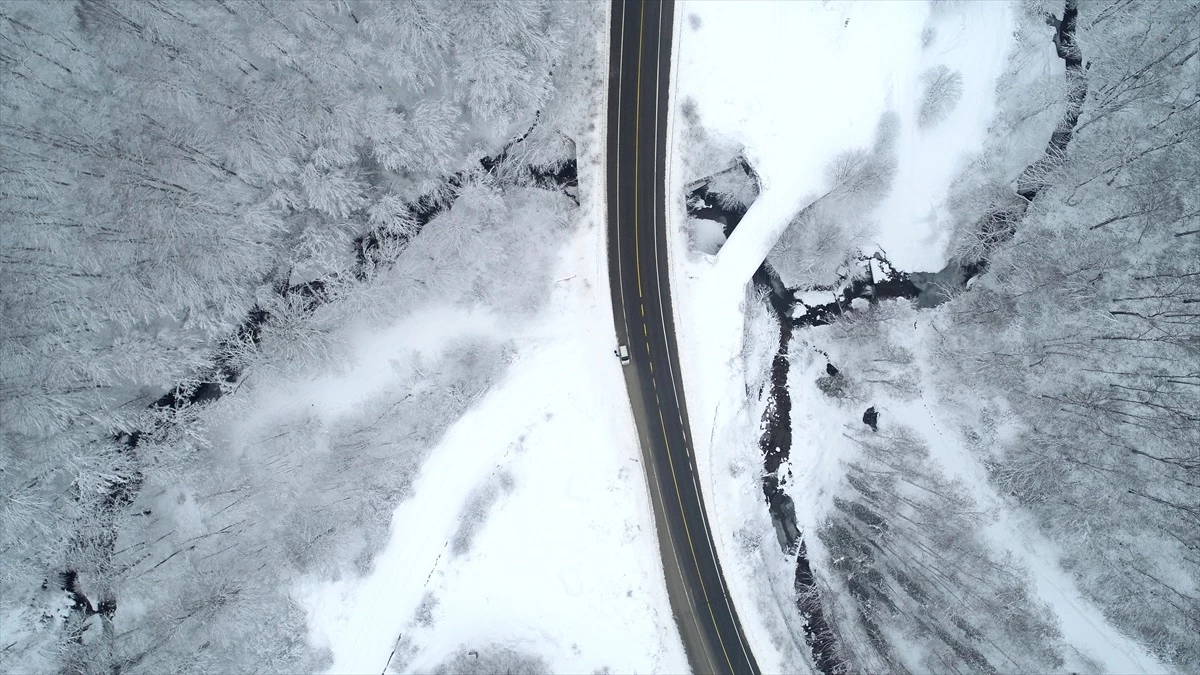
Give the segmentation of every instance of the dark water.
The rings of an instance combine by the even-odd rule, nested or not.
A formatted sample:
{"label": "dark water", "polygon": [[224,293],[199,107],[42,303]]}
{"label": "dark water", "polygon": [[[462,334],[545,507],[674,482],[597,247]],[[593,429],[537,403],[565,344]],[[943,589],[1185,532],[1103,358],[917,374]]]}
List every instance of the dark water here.
{"label": "dark water", "polygon": [[[1076,0],[1065,0],[1062,19],[1048,15],[1047,21],[1056,28],[1054,40],[1058,57],[1064,61],[1067,86],[1066,99],[1067,109],[1048,140],[1043,156],[1025,169],[1017,179],[1015,193],[1010,201],[997,206],[976,223],[975,228],[993,249],[1014,236],[1029,206],[1040,194],[1046,186],[1043,178],[1065,159],[1068,147],[1073,137],[1088,90],[1082,53],[1076,41],[1078,10]],[[986,270],[989,262],[986,253],[977,259],[952,259],[944,269],[934,274],[913,275],[913,281],[929,289],[930,298],[919,306],[934,306],[946,299],[947,293],[936,286],[953,291],[963,290],[970,279]]]}
{"label": "dark water", "polygon": [[[769,394],[763,421],[763,433],[759,440],[763,461],[762,490],[783,554],[797,556],[795,585],[797,610],[802,618],[806,643],[818,668],[827,675],[837,672],[837,640],[823,612],[819,594],[807,555],[807,548],[797,524],[793,500],[784,490],[786,477],[779,472],[789,458],[792,443],[791,400],[788,387],[789,351],[795,324],[790,316],[795,302],[794,293],[787,288],[765,261],[752,277],[754,286],[764,291],[778,321],[779,338],[777,350],[772,362]],[[702,181],[692,187],[685,200],[690,217],[707,219],[721,223],[727,237],[731,235],[746,213],[749,205],[727,207],[709,193],[707,183]]]}

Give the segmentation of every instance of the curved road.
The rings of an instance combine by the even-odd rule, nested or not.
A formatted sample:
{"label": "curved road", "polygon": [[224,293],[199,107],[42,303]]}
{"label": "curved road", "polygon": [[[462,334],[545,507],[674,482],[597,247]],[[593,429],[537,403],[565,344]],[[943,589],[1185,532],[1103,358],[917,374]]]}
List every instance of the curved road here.
{"label": "curved road", "polygon": [[674,2],[612,2],[607,169],[608,173],[609,265],[617,338],[629,347],[632,362],[624,371],[639,434],[671,604],[694,673],[759,673],[758,667],[746,641],[725,584],[715,550],[698,481],[679,369],[670,299],[664,189],[671,48]]}

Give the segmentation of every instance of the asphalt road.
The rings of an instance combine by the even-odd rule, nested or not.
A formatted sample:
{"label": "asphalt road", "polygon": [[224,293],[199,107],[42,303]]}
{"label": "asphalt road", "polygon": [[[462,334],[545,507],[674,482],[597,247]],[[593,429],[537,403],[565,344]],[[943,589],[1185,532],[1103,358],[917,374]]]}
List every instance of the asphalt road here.
{"label": "asphalt road", "polygon": [[658,3],[613,1],[612,20],[607,161],[610,277],[617,339],[628,346],[633,361],[624,371],[639,433],[671,604],[694,673],[759,673],[758,667],[743,634],[727,589],[712,541],[708,519],[698,481],[682,387],[670,299],[664,191],[671,47],[674,0]]}

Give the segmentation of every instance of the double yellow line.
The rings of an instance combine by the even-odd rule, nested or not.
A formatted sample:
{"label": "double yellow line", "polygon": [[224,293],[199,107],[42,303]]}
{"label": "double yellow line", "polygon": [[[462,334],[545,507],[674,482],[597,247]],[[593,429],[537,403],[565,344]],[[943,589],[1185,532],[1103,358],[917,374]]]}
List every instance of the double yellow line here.
{"label": "double yellow line", "polygon": [[[635,129],[634,229],[635,241],[635,262],[640,310],[643,326],[643,333],[646,338],[646,351],[649,356],[650,350],[643,295],[642,272],[640,261],[639,210],[640,124],[642,68],[643,63],[645,2],[640,2],[639,45]],[[682,500],[662,410],[652,363],[650,367],[652,383],[662,434],[679,509],[697,578],[700,583],[706,606],[715,632],[730,672],[735,672],[714,615],[704,580],[699,568],[694,544],[692,540]],[[656,67],[660,66],[656,59]]]}

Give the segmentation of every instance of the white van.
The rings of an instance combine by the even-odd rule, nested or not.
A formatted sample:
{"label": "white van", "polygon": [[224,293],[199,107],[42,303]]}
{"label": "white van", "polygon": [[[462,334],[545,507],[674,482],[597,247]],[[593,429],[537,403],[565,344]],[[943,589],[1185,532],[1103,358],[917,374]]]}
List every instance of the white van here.
{"label": "white van", "polygon": [[619,358],[622,365],[628,365],[630,362],[630,355],[627,346],[623,344],[619,344],[617,350],[617,354]]}

